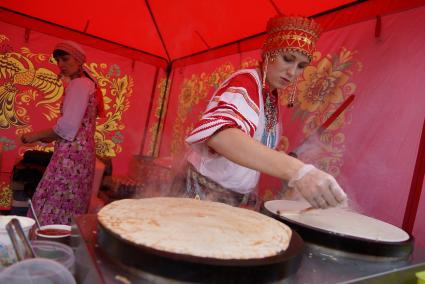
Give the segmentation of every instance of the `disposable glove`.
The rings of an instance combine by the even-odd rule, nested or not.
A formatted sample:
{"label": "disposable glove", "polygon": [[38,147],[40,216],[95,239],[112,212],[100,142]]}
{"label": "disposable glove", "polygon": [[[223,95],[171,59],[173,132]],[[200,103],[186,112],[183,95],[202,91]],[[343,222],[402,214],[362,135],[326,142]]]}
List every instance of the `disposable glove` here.
{"label": "disposable glove", "polygon": [[302,167],[288,183],[288,186],[294,188],[315,208],[325,208],[332,207],[346,203],[347,196],[334,177],[318,169],[312,165],[307,164]]}

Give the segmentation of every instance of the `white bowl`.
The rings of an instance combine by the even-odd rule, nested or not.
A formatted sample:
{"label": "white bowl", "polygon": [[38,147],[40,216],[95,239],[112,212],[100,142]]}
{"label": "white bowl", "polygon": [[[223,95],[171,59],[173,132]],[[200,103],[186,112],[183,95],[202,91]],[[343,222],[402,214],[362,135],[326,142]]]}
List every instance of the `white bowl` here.
{"label": "white bowl", "polygon": [[[38,227],[35,232],[37,236],[38,237],[39,237],[47,239],[57,239],[62,238],[69,237],[71,233],[71,226],[67,225],[55,224],[51,225],[49,225],[41,226],[39,230]],[[59,235],[54,235],[44,234],[39,231],[41,230],[45,230],[48,229],[53,229],[66,230],[70,232],[65,234]]]}

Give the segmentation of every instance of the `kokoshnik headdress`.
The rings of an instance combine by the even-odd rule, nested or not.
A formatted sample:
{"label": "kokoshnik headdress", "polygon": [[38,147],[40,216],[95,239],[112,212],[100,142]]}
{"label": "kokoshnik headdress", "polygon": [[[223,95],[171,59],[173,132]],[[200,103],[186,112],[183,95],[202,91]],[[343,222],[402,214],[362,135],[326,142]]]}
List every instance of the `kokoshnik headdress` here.
{"label": "kokoshnik headdress", "polygon": [[[278,54],[287,51],[294,51],[299,52],[307,56],[310,62],[311,60],[312,62],[313,54],[316,48],[316,42],[320,35],[322,30],[321,26],[313,20],[304,17],[294,16],[283,16],[279,15],[270,19],[267,24],[267,30],[268,36],[263,47],[263,56],[264,60],[263,67],[263,75],[262,84],[264,89],[265,87],[267,68],[269,60],[273,61]],[[288,99],[288,107],[293,107],[295,98],[296,86],[296,81],[293,85],[292,91]]]}
{"label": "kokoshnik headdress", "polygon": [[272,18],[268,21],[267,28],[268,37],[263,47],[263,56],[271,58],[284,51],[296,51],[300,52],[308,57],[311,62],[315,48],[317,39],[318,39],[321,33],[321,26],[317,23],[314,20],[302,17],[286,16],[277,16]]}

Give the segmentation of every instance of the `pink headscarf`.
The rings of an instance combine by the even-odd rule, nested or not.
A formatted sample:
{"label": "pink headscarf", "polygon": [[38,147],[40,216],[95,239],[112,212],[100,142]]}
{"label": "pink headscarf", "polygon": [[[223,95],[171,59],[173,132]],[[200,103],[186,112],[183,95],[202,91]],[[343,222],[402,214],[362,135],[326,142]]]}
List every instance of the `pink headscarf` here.
{"label": "pink headscarf", "polygon": [[[84,64],[86,60],[86,56],[84,51],[81,47],[81,46],[76,43],[72,41],[64,41],[59,43],[54,47],[54,51],[56,50],[60,50],[64,51],[72,56],[82,65]],[[97,103],[97,113],[99,117],[105,117],[105,115],[103,95],[98,85],[95,83],[96,87],[96,92],[95,92]],[[83,67],[83,69],[87,75],[88,76],[90,77],[93,82],[95,82],[95,81],[89,74],[90,72]]]}
{"label": "pink headscarf", "polygon": [[76,43],[72,41],[65,41],[58,43],[54,48],[54,50],[60,50],[64,51],[68,53],[76,59],[79,63],[83,64],[86,60],[86,56],[84,51],[81,47],[81,46]]}

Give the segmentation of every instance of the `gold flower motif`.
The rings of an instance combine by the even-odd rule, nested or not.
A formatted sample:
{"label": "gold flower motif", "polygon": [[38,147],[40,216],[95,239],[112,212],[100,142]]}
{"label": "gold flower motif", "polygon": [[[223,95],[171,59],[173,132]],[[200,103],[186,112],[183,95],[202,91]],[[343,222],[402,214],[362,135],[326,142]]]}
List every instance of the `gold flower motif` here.
{"label": "gold flower motif", "polygon": [[[331,60],[327,56],[319,62],[317,66],[308,66],[305,70],[303,76],[304,80],[303,80],[297,84],[299,103],[300,101],[300,109],[310,112],[313,112],[319,109],[319,107],[324,109],[330,104],[336,104],[341,103],[344,99],[343,87],[347,83],[349,78],[348,74],[338,70],[335,70]],[[354,85],[351,85],[350,91],[347,95],[354,92]]]}
{"label": "gold flower motif", "polygon": [[[99,120],[97,121],[95,137],[96,143],[96,155],[103,156],[114,157],[123,150],[117,141],[113,142],[112,138],[117,131],[122,130],[126,127],[122,122],[122,115],[130,106],[129,98],[132,94],[134,85],[133,78],[127,75],[121,75],[119,71],[116,76],[111,76],[108,72],[106,75],[108,65],[105,63],[98,64],[92,63],[87,65],[93,76],[97,81],[103,95],[106,115],[106,119]],[[120,67],[114,65],[115,71]]]}
{"label": "gold flower motif", "polygon": [[96,152],[96,153],[100,153],[103,155],[101,156],[111,157],[115,157],[116,155],[115,147],[117,146],[113,141],[108,139],[103,139],[105,138],[101,136],[99,132],[96,132],[95,136]]}
{"label": "gold flower motif", "polygon": [[173,131],[171,145],[171,151],[172,155],[179,153],[184,143],[184,135],[187,131],[184,125],[186,121],[187,116],[193,107],[204,101],[212,88],[216,88],[231,74],[235,72],[234,66],[230,63],[225,63],[220,66],[210,74],[204,72],[199,75],[193,74],[188,80],[184,80],[179,98],[179,104],[177,110],[177,117],[173,127]]}
{"label": "gold flower motif", "polygon": [[4,41],[9,41],[9,39],[6,35],[2,34],[0,34],[0,43]]}
{"label": "gold flower motif", "polygon": [[288,149],[290,144],[288,137],[284,136],[281,136],[280,139],[278,146],[277,145],[276,150],[284,152],[287,152]]}
{"label": "gold flower motif", "polygon": [[8,210],[11,208],[12,202],[12,190],[9,184],[6,183],[2,181],[1,183],[0,181],[0,209],[4,210]]}
{"label": "gold flower motif", "polygon": [[63,87],[61,82],[57,80],[56,73],[47,68],[42,67],[38,67],[34,64],[33,60],[41,62],[45,61],[49,58],[44,54],[37,54],[33,53],[26,47],[21,47],[20,52],[6,52],[0,53],[0,128],[7,129],[12,127],[19,128],[28,126],[30,121],[26,107],[29,103],[37,100],[36,107],[49,105],[47,114],[43,110],[41,113],[48,118],[55,116],[55,110],[52,106],[59,100],[63,92]]}
{"label": "gold flower motif", "polygon": [[252,68],[258,68],[260,65],[260,61],[258,59],[250,58],[245,58],[241,63],[241,69]]}
{"label": "gold flower motif", "polygon": [[[347,97],[355,92],[357,86],[350,79],[354,71],[360,71],[363,65],[354,59],[354,52],[342,47],[340,52],[336,54],[331,54],[322,58],[319,52],[314,53],[314,61],[317,65],[307,67],[304,71],[303,76],[297,85],[297,103],[295,106],[292,119],[298,118],[304,123],[303,132],[306,138],[309,136],[323,124],[336,110]],[[343,162],[345,136],[340,130],[348,123],[350,118],[350,107],[338,116],[336,120],[319,136],[314,138],[314,143],[310,143],[312,147],[307,145],[303,147],[303,153],[298,153],[300,158],[305,162],[311,163],[335,176],[338,176]],[[287,88],[281,92],[282,98],[279,103],[286,105],[286,98],[290,90]]]}

